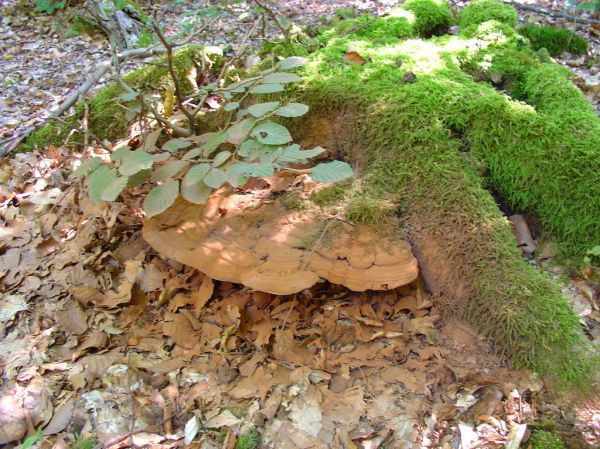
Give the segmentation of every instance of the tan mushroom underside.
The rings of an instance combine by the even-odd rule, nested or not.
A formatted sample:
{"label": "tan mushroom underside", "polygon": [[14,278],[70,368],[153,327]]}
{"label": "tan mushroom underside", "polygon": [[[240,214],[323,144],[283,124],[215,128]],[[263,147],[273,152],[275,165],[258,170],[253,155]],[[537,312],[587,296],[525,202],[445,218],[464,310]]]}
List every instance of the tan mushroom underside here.
{"label": "tan mushroom underside", "polygon": [[254,194],[233,194],[223,189],[211,196],[205,206],[197,206],[180,199],[164,213],[145,221],[142,237],[161,255],[197,269],[218,280],[239,283],[256,290],[283,295],[296,293],[313,286],[321,277],[335,284],[341,284],[355,291],[391,289],[414,281],[418,273],[417,263],[407,242],[384,239],[367,228],[349,225],[329,226],[317,211],[287,210],[280,199],[265,200]]}

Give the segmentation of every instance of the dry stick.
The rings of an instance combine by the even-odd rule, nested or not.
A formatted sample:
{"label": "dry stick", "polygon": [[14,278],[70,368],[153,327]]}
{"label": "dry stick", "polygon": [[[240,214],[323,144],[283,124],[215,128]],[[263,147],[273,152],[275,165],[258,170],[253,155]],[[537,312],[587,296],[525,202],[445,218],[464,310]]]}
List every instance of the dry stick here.
{"label": "dry stick", "polygon": [[264,9],[271,19],[283,34],[286,40],[290,40],[290,32],[289,28],[287,29],[281,24],[273,10],[265,5],[261,0],[254,0],[254,3],[261,8]]}
{"label": "dry stick", "polygon": [[534,12],[546,15],[557,18],[564,18],[575,22],[587,24],[600,24],[600,20],[599,20],[577,16],[562,12],[554,11],[544,8],[528,4],[524,4],[508,0],[502,0],[506,3],[518,9]]}
{"label": "dry stick", "polygon": [[152,21],[153,28],[159,39],[165,48],[167,55],[167,68],[174,85],[175,95],[177,105],[186,117],[188,120],[188,129],[193,130],[195,116],[185,107],[183,97],[180,86],[178,77],[175,71],[173,63],[173,48],[172,46],[165,37],[157,23],[157,13],[155,10],[155,16],[153,22]]}
{"label": "dry stick", "polygon": [[[23,140],[50,120],[55,119],[63,114],[81,98],[107,73],[111,66],[110,60],[99,63],[96,70],[90,74],[80,86],[70,93],[57,110],[39,123],[26,128],[15,136],[0,141],[0,157],[4,156],[14,150]],[[119,61],[125,59],[155,56],[163,53],[167,50],[159,46],[153,46],[145,48],[126,50],[115,54]],[[215,23],[218,19],[214,19],[195,30],[185,39],[171,46],[173,51],[186,45]],[[110,59],[114,61],[114,56]]]}
{"label": "dry stick", "polygon": [[[57,110],[41,122],[25,129],[15,136],[0,141],[0,157],[10,153],[21,142],[33,132],[38,129],[50,120],[58,118],[86,94],[88,90],[94,86],[108,71],[111,65],[111,61],[105,61],[98,64],[96,70],[76,89],[70,93]],[[164,53],[165,49],[158,47],[152,48],[127,50],[117,54],[119,59],[146,57]]]}
{"label": "dry stick", "polygon": [[[248,48],[248,41],[250,37],[254,32],[258,26],[259,20],[256,20],[252,27],[242,40],[240,51],[235,54],[227,61],[223,65],[218,77],[217,82],[223,79],[226,75],[228,68],[239,59],[244,55]],[[192,112],[194,117],[199,113],[210,93],[206,92],[199,100],[199,102]]]}

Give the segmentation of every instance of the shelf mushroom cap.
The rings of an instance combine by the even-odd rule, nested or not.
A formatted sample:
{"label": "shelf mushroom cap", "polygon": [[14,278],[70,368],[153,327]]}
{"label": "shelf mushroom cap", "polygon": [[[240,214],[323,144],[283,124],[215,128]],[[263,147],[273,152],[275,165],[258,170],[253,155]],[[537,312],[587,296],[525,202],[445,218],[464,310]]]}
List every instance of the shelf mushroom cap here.
{"label": "shelf mushroom cap", "polygon": [[311,287],[321,278],[356,291],[392,289],[410,283],[416,279],[418,274],[417,262],[407,242],[383,237],[364,226],[356,226],[339,222],[334,226],[322,216],[319,209],[303,211],[287,209],[280,198],[265,198],[251,193],[237,194],[227,189],[220,189],[211,196],[205,205],[195,205],[180,199],[167,211],[146,221],[143,228],[143,238],[161,255],[197,269],[217,280],[239,283],[255,290],[282,295],[292,294]]}

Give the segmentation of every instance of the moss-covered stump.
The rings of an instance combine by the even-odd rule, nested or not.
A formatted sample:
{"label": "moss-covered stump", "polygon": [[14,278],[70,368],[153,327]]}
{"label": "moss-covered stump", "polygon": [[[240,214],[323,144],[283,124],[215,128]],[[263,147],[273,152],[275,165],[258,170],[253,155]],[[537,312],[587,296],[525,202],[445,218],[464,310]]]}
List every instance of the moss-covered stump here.
{"label": "moss-covered stump", "polygon": [[[508,355],[516,366],[524,366],[552,376],[562,384],[587,384],[597,363],[597,350],[583,338],[578,320],[556,284],[521,258],[508,222],[499,209],[488,189],[494,189],[513,207],[537,213],[546,230],[558,238],[563,256],[579,256],[600,240],[600,121],[561,67],[534,52],[514,29],[516,14],[505,6],[485,0],[462,20],[469,22],[460,36],[443,36],[426,39],[399,37],[397,15],[375,21],[376,26],[342,27],[351,33],[340,38],[339,29],[325,33],[321,38],[324,48],[311,56],[305,88],[301,93],[303,100],[311,105],[313,125],[300,132],[308,143],[318,143],[335,148],[362,168],[363,190],[371,196],[394,201],[404,217],[429,288],[447,312],[457,313],[493,339],[498,349]],[[366,64],[345,64],[342,59],[348,46],[362,55]],[[491,17],[498,20],[476,23]],[[410,70],[416,77],[403,76]]]}

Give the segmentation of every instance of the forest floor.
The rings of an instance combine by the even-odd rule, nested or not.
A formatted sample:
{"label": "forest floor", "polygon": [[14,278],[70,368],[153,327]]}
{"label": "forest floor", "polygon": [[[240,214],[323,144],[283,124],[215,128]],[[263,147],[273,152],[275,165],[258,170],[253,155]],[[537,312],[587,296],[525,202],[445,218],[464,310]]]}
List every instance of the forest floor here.
{"label": "forest floor", "polygon": [[[487,341],[461,321],[443,321],[418,282],[386,293],[355,293],[323,282],[296,296],[278,296],[254,292],[226,282],[218,282],[176,262],[159,257],[141,238],[140,196],[128,196],[122,205],[94,205],[67,176],[80,155],[56,147],[42,153],[19,154],[0,163],[0,274],[3,294],[0,304],[0,443],[17,442],[43,428],[37,447],[111,447],[148,447],[251,448],[258,439],[269,448],[425,448],[526,447],[529,432],[544,422],[575,447],[600,444],[600,403],[591,401],[576,408],[552,400],[542,380],[527,372],[510,370]],[[0,124],[3,138],[45,118],[99,61],[110,57],[106,40],[99,36],[63,39],[53,18],[38,15],[26,17],[8,12],[16,2],[2,1],[3,16],[0,37],[0,73],[7,73],[0,87]],[[353,7],[374,13],[385,13],[392,1],[278,1],[279,10],[300,24],[315,25],[341,7]],[[600,339],[600,311],[595,290],[583,279],[573,276],[563,287],[593,339]],[[600,57],[598,29],[576,25],[596,45],[583,60],[566,55],[559,60],[577,71],[585,94],[598,109],[600,77],[588,60]],[[552,254],[547,251],[537,262],[564,280],[562,268],[551,264]],[[164,5],[164,23],[174,32],[180,13]],[[239,30],[234,22],[228,25],[232,40]],[[547,16],[534,16],[534,20],[547,21]]]}

